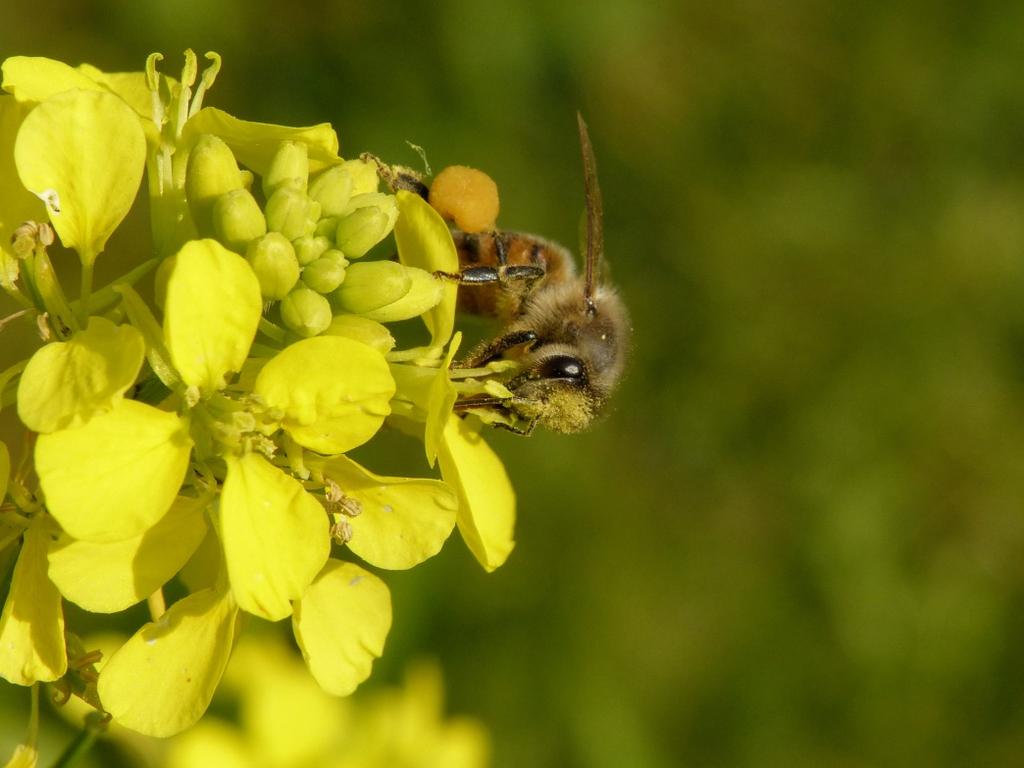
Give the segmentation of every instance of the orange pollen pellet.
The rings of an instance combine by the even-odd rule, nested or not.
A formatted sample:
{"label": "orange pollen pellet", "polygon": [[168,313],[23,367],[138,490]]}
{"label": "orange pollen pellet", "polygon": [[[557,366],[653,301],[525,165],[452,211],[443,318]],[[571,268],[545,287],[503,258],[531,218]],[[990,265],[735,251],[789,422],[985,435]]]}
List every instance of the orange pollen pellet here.
{"label": "orange pollen pellet", "polygon": [[489,176],[481,171],[464,166],[449,166],[441,171],[434,179],[429,192],[429,202],[444,218],[453,221],[460,230],[470,233],[490,230],[494,229],[499,210],[499,199],[497,185]]}

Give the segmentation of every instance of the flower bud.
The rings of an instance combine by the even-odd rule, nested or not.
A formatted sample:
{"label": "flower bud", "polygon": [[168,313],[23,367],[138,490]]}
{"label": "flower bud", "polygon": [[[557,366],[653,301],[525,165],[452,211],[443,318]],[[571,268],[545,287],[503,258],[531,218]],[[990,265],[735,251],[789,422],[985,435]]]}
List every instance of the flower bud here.
{"label": "flower bud", "polygon": [[370,262],[350,264],[347,268],[344,282],[331,295],[334,305],[344,312],[365,315],[374,310],[392,303],[406,294],[412,286],[412,278],[403,265],[390,261],[372,261]]}
{"label": "flower bud", "polygon": [[323,216],[337,216],[346,208],[352,195],[353,183],[352,174],[342,165],[336,165],[318,174],[310,183],[308,193],[311,198],[321,204]]}
{"label": "flower bud", "polygon": [[329,238],[324,236],[319,236],[307,235],[296,239],[292,243],[295,249],[296,256],[300,265],[304,266],[316,260],[326,251],[330,248],[332,244]]}
{"label": "flower bud", "polygon": [[288,294],[281,302],[279,306],[282,320],[287,327],[299,335],[305,337],[310,337],[318,335],[330,325],[332,318],[331,308],[327,299],[315,291],[305,287],[299,287]]}
{"label": "flower bud", "polygon": [[218,240],[228,248],[239,253],[244,253],[250,242],[266,234],[266,223],[263,213],[253,195],[247,190],[243,188],[226,192],[217,198],[213,210],[213,225]]}
{"label": "flower bud", "polygon": [[378,192],[379,180],[376,163],[355,159],[343,162],[340,167],[344,169],[352,178],[353,183],[351,195],[358,195]]}
{"label": "flower bud", "polygon": [[288,295],[299,279],[300,271],[293,246],[281,233],[272,232],[250,242],[245,255],[258,279],[262,296],[267,299],[276,300],[281,299]]}
{"label": "flower bud", "polygon": [[262,187],[265,196],[269,199],[278,188],[286,186],[305,192],[307,187],[309,171],[308,154],[308,148],[305,143],[293,141],[282,141],[271,160],[270,166],[262,181]]}
{"label": "flower bud", "polygon": [[198,138],[189,155],[186,169],[185,182],[186,198],[197,230],[201,236],[213,236],[215,233],[212,220],[215,200],[226,192],[243,188],[243,178],[233,154],[227,144],[217,136],[205,134]]}
{"label": "flower bud", "polygon": [[369,193],[353,197],[338,225],[335,235],[335,242],[348,258],[359,258],[365,254],[391,232],[398,215],[398,208],[393,196],[382,193]]}
{"label": "flower bud", "polygon": [[325,335],[342,336],[356,340],[368,345],[385,354],[393,349],[396,343],[393,337],[386,327],[378,322],[358,315],[346,314],[334,316],[329,327],[324,331]]}
{"label": "flower bud", "polygon": [[320,205],[312,200],[303,192],[287,186],[280,186],[268,199],[265,208],[265,213],[268,230],[280,232],[290,241],[312,233],[320,216]]}
{"label": "flower bud", "polygon": [[339,219],[337,216],[323,216],[318,222],[314,232],[314,236],[322,236],[328,238],[332,243],[335,236]]}
{"label": "flower bud", "polygon": [[307,286],[321,294],[327,294],[338,288],[344,280],[348,263],[340,250],[332,249],[327,251],[320,257],[303,268],[302,273],[302,280]]}
{"label": "flower bud", "polygon": [[412,267],[404,267],[411,280],[410,289],[401,297],[388,304],[363,313],[363,317],[380,322],[395,322],[419,316],[439,303],[443,295],[443,282],[424,270]]}

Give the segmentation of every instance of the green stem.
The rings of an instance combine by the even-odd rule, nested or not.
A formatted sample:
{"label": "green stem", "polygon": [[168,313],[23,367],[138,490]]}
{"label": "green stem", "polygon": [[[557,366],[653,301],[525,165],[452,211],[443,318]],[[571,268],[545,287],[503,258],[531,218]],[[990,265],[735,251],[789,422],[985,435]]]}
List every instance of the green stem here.
{"label": "green stem", "polygon": [[283,343],[285,339],[286,335],[285,331],[281,328],[265,318],[261,317],[259,321],[259,330],[265,335],[271,339],[279,343]]}
{"label": "green stem", "polygon": [[159,620],[166,611],[166,603],[162,588],[159,588],[147,597],[147,604],[151,617],[154,622]]}
{"label": "green stem", "polygon": [[85,729],[81,732],[75,738],[53,764],[52,768],[67,768],[72,765],[91,748],[98,735],[98,730],[94,727],[86,725]]}
{"label": "green stem", "polygon": [[[144,276],[160,263],[161,259],[157,256],[146,261],[90,295],[87,304],[86,315],[97,313],[120,300],[120,294],[117,293],[116,288],[122,285],[132,285]],[[72,306],[81,309],[81,302],[72,302]]]}
{"label": "green stem", "polygon": [[90,297],[92,292],[93,274],[93,262],[83,260],[81,278],[81,286],[78,311],[78,317],[81,327],[85,328],[87,324],[89,315]]}
{"label": "green stem", "polygon": [[39,727],[39,709],[40,695],[39,691],[40,685],[37,681],[31,687],[31,705],[29,726],[27,740],[28,744],[34,748],[37,744]]}
{"label": "green stem", "polygon": [[77,329],[77,319],[65,296],[45,247],[40,246],[26,263],[30,263],[30,272],[26,276],[31,278],[31,284],[43,307],[49,314],[51,327],[59,340],[66,340]]}
{"label": "green stem", "polygon": [[35,306],[32,301],[16,288],[13,288],[3,285],[5,292],[15,301],[25,309],[35,309]]}

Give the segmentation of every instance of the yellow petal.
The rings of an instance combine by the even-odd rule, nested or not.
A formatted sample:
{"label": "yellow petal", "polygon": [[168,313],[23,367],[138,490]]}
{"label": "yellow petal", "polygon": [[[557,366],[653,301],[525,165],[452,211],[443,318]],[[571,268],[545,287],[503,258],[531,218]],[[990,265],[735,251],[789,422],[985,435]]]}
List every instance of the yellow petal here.
{"label": "yellow petal", "polygon": [[3,79],[3,89],[10,93],[19,101],[40,102],[56,94],[72,89],[102,91],[102,87],[85,74],[62,62],[42,57],[13,56],[6,59],[2,65]]}
{"label": "yellow petal", "polygon": [[[438,271],[456,274],[459,270],[458,257],[451,234],[447,225],[436,211],[418,195],[401,189],[396,196],[400,214],[394,228],[394,234],[401,262],[407,266],[417,267],[430,273]],[[444,345],[452,334],[456,304],[457,286],[456,282],[446,281],[443,287],[443,295],[441,301],[422,317],[432,337],[431,346],[438,347]]]}
{"label": "yellow petal", "polygon": [[0,677],[19,685],[29,685],[37,681],[51,681],[60,678],[67,668],[64,634],[64,623],[60,595],[47,576],[46,552],[51,540],[46,516],[38,515],[26,531],[22,548],[14,569],[10,590],[0,620]]}
{"label": "yellow petal", "polygon": [[34,746],[26,744],[17,744],[13,755],[5,765],[5,768],[36,768],[38,761],[38,753]]}
{"label": "yellow petal", "polygon": [[473,554],[486,570],[492,571],[504,563],[514,546],[515,498],[514,491],[501,461],[479,434],[468,421],[451,414],[445,428],[440,446],[439,457],[443,479],[458,490],[460,504],[457,519],[459,530]]}
{"label": "yellow petal", "polygon": [[68,342],[53,342],[42,347],[33,355],[20,380],[18,390],[18,415],[26,426],[37,432],[45,433],[80,425],[97,413],[108,410],[134,382],[146,354],[142,334],[130,325],[117,326],[103,317],[91,317],[87,329],[75,333]]}
{"label": "yellow petal", "polygon": [[424,436],[424,446],[429,466],[434,467],[445,427],[452,413],[457,394],[449,376],[451,366],[462,340],[462,332],[456,332],[450,341],[449,346],[441,365],[439,374],[431,384],[427,406],[427,418]]}
{"label": "yellow petal", "polygon": [[373,660],[381,656],[392,618],[390,594],[381,579],[355,565],[331,559],[295,607],[293,626],[295,636],[312,674],[324,690],[335,695],[348,695],[370,675]]}
{"label": "yellow petal", "polygon": [[450,380],[449,372],[452,361],[461,343],[462,333],[457,331],[453,336],[444,359],[436,368],[404,363],[392,363],[391,368],[396,384],[396,400],[405,401],[413,406],[410,411],[395,410],[411,420],[423,422],[426,427],[421,430],[413,430],[412,434],[423,441],[425,453],[429,466],[434,467],[442,434],[453,408],[457,393]]}
{"label": "yellow petal", "polygon": [[[11,237],[15,229],[27,220],[40,221],[44,220],[46,215],[45,208],[39,199],[26,190],[20,183],[15,183],[17,172],[14,160],[14,146],[17,133],[32,105],[20,104],[13,96],[4,95],[0,97],[0,179],[5,180],[0,185],[0,258],[14,259],[11,247]],[[0,274],[0,284],[11,282],[5,274]]]}
{"label": "yellow petal", "polygon": [[217,532],[212,528],[208,527],[206,534],[190,558],[183,567],[177,576],[190,592],[196,592],[210,587],[227,588],[227,579],[223,548]]}
{"label": "yellow petal", "polygon": [[91,264],[131,207],[141,180],[146,158],[146,141],[138,116],[122,99],[110,93],[76,89],[53,95],[36,107],[24,120],[15,143],[15,160],[21,181],[27,189],[44,201],[54,228],[65,246],[77,250],[84,263]]}
{"label": "yellow petal", "polygon": [[210,392],[224,387],[226,373],[240,370],[255,336],[262,306],[258,280],[244,258],[228,250],[215,240],[189,241],[175,256],[166,289],[164,329],[166,343],[173,362],[185,382]]}
{"label": "yellow petal", "polygon": [[[107,90],[122,98],[127,104],[141,116],[152,120],[153,97],[146,80],[146,74],[142,72],[130,72],[106,73],[89,64],[83,64],[78,66],[76,70]],[[178,85],[174,81],[161,75],[160,77],[171,87]]]}
{"label": "yellow petal", "polygon": [[186,732],[178,736],[169,742],[165,760],[162,765],[166,768],[252,768],[257,762],[251,749],[240,730],[214,718],[208,717]]}
{"label": "yellow petal", "polygon": [[227,457],[228,472],[222,491],[220,506],[220,529],[231,587],[237,602],[244,611],[275,621],[291,614],[291,601],[300,597],[321,569],[329,554],[329,529],[325,510],[297,481],[258,455],[248,454],[240,458]]}
{"label": "yellow petal", "polygon": [[270,766],[323,766],[323,758],[338,748],[340,734],[347,724],[348,701],[327,694],[309,674],[303,663],[280,638],[271,639],[266,633],[260,641],[248,636],[240,642],[234,653],[223,683],[225,688],[235,681],[239,700],[239,719],[255,754],[260,755],[264,764]]}
{"label": "yellow petal", "polygon": [[132,730],[151,736],[170,736],[194,724],[206,710],[223,673],[231,652],[238,608],[228,593],[208,589],[190,595],[178,601],[156,622],[147,623],[110,658],[100,673],[98,691],[104,707],[118,723]]}
{"label": "yellow petal", "polygon": [[111,411],[93,418],[83,426],[38,436],[35,452],[36,468],[49,510],[68,534],[77,539],[99,542],[118,541],[136,536],[159,520],[170,507],[180,487],[188,465],[191,443],[185,424],[178,416],[135,401],[117,400]]}
{"label": "yellow petal", "polygon": [[265,175],[279,146],[282,141],[294,141],[306,144],[308,149],[309,172],[314,173],[328,166],[339,162],[337,135],[329,123],[323,123],[306,127],[292,127],[241,120],[219,109],[206,107],[189,119],[183,132],[182,142],[190,142],[203,133],[217,135],[229,146],[239,162],[261,176]]}
{"label": "yellow petal", "polygon": [[178,496],[165,516],[142,534],[122,541],[106,543],[79,541],[64,534],[52,545],[49,554],[49,576],[65,598],[93,613],[109,613],[122,610],[144,599],[168,581],[179,571],[195,550],[206,533],[207,527],[203,514],[206,501]]}
{"label": "yellow petal", "polygon": [[369,440],[377,431],[390,411],[389,402],[395,390],[395,384],[381,351],[343,336],[323,336],[307,339],[290,345],[265,365],[257,377],[254,389],[268,407],[283,411],[282,427],[301,445],[324,454],[343,453]]}
{"label": "yellow petal", "polygon": [[439,552],[454,527],[458,500],[454,491],[446,484],[435,480],[377,476],[346,457],[340,456],[325,462],[323,473],[339,485],[345,493],[360,502],[362,512],[349,520],[354,535],[346,546],[370,565],[388,569],[404,569],[413,567]]}

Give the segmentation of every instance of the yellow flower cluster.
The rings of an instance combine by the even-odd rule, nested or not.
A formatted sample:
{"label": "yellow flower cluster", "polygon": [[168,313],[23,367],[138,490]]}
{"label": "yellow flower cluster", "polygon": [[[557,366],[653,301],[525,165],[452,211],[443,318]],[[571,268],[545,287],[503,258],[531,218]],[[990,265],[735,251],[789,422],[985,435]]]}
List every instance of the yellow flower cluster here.
{"label": "yellow flower cluster", "polygon": [[[190,730],[166,739],[146,738],[113,722],[105,735],[112,748],[123,755],[125,763],[176,768],[375,768],[482,768],[489,764],[489,738],[484,726],[473,718],[445,716],[443,677],[436,663],[420,660],[408,666],[402,684],[364,688],[345,699],[328,694],[311,678],[277,632],[247,633],[238,643],[214,699],[213,710]],[[83,702],[74,699],[59,712],[70,723],[79,727],[92,710]],[[114,650],[123,642],[123,637],[112,635],[90,636],[89,646]]]}
{"label": "yellow flower cluster", "polygon": [[[456,524],[476,558],[490,571],[502,564],[513,547],[514,497],[502,464],[479,436],[479,422],[452,415],[456,393],[477,384],[451,381],[449,368],[460,339],[454,332],[455,286],[432,275],[459,270],[452,238],[440,216],[416,194],[379,192],[374,167],[338,156],[338,140],[331,126],[291,127],[244,121],[201,104],[221,65],[217,55],[202,76],[189,51],[180,81],[159,74],[155,54],[143,72],[111,74],[46,59],[17,57],[5,60],[0,105],[0,285],[36,323],[43,341],[34,354],[0,372],[0,405],[13,403],[35,446],[12,473],[8,448],[0,443],[0,547],[18,551],[0,623],[0,676],[20,686],[52,681],[138,733],[165,737],[189,727],[203,715],[224,673],[248,613],[274,622],[288,618],[312,678],[329,694],[349,694],[368,676],[392,623],[387,586],[371,569],[411,568],[438,552]],[[102,615],[148,600],[152,617],[97,669],[63,619],[63,600]],[[428,465],[440,464],[441,479],[383,477],[345,456],[387,424],[422,440]],[[93,265],[130,210],[145,176],[153,244],[134,246],[132,270],[108,286],[92,288]],[[82,285],[77,300],[69,301],[47,252],[54,235],[82,261]],[[431,339],[420,347],[399,350],[383,322],[421,316]],[[393,230],[399,261],[373,260],[372,248]],[[154,306],[132,287],[147,274],[156,275]],[[163,589],[171,581],[180,599],[166,607]]]}

